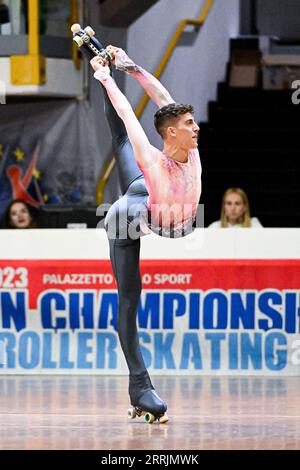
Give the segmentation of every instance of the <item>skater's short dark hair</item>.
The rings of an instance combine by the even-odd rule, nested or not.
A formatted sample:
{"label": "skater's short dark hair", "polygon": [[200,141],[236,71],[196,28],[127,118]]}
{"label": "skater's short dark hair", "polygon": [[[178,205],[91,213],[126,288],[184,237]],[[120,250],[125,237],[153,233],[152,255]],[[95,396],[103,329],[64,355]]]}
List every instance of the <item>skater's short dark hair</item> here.
{"label": "skater's short dark hair", "polygon": [[164,140],[166,133],[167,127],[171,125],[176,121],[178,117],[187,113],[194,114],[194,109],[192,105],[188,104],[171,103],[161,108],[155,113],[154,118],[154,124],[157,131]]}

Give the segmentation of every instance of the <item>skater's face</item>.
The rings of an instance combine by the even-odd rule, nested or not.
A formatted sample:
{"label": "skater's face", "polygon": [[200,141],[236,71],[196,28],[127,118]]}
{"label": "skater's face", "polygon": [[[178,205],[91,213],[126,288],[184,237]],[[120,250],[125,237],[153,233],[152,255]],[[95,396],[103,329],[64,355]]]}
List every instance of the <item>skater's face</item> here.
{"label": "skater's face", "polygon": [[187,113],[182,115],[178,117],[176,123],[170,128],[171,134],[176,140],[176,144],[183,150],[194,149],[198,147],[198,141],[199,127],[195,122],[193,114]]}
{"label": "skater's face", "polygon": [[10,215],[10,220],[11,226],[19,229],[23,228],[27,228],[31,225],[32,219],[28,209],[25,204],[24,204],[20,202],[17,202],[11,206],[9,217]]}
{"label": "skater's face", "polygon": [[245,211],[246,208],[242,198],[238,193],[231,193],[227,195],[225,199],[224,206],[225,215],[229,223],[233,225],[236,224],[241,223],[244,215]]}

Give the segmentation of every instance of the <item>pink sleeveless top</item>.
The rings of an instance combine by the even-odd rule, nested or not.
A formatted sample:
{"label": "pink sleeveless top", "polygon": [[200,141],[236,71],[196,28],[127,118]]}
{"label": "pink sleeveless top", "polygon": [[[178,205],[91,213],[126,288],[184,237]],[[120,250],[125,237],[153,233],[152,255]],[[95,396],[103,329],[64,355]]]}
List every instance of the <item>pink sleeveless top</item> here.
{"label": "pink sleeveless top", "polygon": [[154,164],[146,169],[139,166],[145,178],[146,185],[149,195],[147,203],[148,211],[148,229],[142,223],[142,230],[148,234],[150,230],[160,235],[170,237],[170,235],[175,238],[191,232],[191,226],[195,219],[201,193],[201,166],[199,153],[197,149],[190,149],[188,155],[188,162],[182,163],[174,160],[158,150],[156,160]]}

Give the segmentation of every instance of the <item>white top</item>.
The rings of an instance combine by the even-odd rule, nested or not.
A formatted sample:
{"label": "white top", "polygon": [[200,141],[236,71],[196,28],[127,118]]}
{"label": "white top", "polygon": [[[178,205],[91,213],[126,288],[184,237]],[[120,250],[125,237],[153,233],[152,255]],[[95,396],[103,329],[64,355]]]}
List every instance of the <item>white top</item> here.
{"label": "white top", "polygon": [[263,228],[262,224],[260,222],[257,218],[253,217],[255,218],[251,218],[251,227],[242,227],[242,225],[240,224],[236,224],[234,225],[228,224],[228,227],[221,227],[221,220],[214,222],[207,227],[210,228],[214,228],[212,229],[219,228],[228,228],[232,229],[245,228]]}

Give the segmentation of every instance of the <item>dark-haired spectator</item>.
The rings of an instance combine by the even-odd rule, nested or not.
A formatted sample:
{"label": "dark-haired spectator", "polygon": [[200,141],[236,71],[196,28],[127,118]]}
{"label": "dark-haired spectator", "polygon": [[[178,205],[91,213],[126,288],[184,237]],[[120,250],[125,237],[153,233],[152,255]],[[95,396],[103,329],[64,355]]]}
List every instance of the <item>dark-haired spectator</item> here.
{"label": "dark-haired spectator", "polygon": [[9,205],[6,210],[5,217],[5,229],[28,229],[39,228],[36,220],[32,209],[30,205],[20,199],[17,199],[12,201]]}

